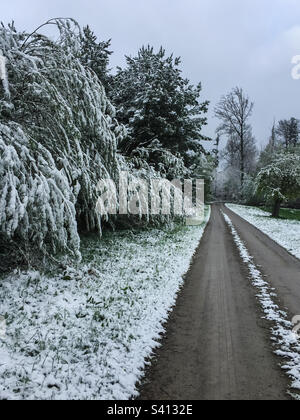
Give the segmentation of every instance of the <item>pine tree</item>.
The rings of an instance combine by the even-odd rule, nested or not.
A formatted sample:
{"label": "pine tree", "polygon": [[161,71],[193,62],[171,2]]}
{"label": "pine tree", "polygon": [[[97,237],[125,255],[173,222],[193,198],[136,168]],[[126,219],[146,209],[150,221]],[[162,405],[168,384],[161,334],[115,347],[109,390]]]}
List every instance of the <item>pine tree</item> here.
{"label": "pine tree", "polygon": [[[156,150],[149,154],[150,164],[156,165],[157,161],[156,146],[159,142],[162,150],[167,150],[174,156],[181,156],[185,165],[190,167],[196,155],[204,153],[203,140],[208,140],[202,133],[202,129],[206,122],[206,114],[208,107],[208,102],[199,102],[201,87],[200,83],[197,87],[192,86],[187,79],[183,79],[180,68],[180,58],[166,57],[165,49],[161,48],[157,54],[151,46],[140,48],[137,56],[133,58],[126,57],[127,66],[123,71],[120,67],[115,78],[112,99],[117,108],[117,116],[119,121],[128,127],[128,135],[119,146],[122,153],[130,157],[138,153],[140,149],[150,149],[154,144]],[[156,158],[151,160],[151,154]]]}
{"label": "pine tree", "polygon": [[110,88],[111,78],[109,74],[109,70],[108,68],[110,55],[113,53],[109,49],[111,45],[111,40],[99,42],[97,41],[97,37],[94,33],[89,26],[85,26],[80,34],[81,47],[78,51],[79,56],[81,63],[89,68],[94,71],[105,88],[107,93],[109,92]]}

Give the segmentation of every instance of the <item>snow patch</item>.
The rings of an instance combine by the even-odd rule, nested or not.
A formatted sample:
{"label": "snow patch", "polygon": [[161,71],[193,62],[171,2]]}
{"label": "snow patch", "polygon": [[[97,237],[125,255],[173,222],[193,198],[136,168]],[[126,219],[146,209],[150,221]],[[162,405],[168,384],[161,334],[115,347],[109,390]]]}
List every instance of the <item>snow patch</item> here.
{"label": "snow patch", "polygon": [[275,219],[271,218],[269,213],[254,207],[250,207],[232,204],[226,204],[226,207],[237,214],[256,227],[296,257],[300,259],[300,223],[299,221]]}
{"label": "snow patch", "polygon": [[[136,233],[117,233],[102,240],[83,240],[83,262],[76,267],[70,267],[59,275],[49,277],[37,272],[17,272],[1,280],[0,287],[0,314],[5,316],[7,323],[6,341],[0,340],[0,399],[34,399],[64,400],[77,399],[126,400],[137,395],[136,383],[142,377],[147,358],[151,356],[164,329],[163,325],[176,301],[177,293],[184,282],[183,275],[188,271],[191,261],[205,228],[204,224],[196,227],[175,227],[174,231],[153,229]],[[210,214],[206,212],[206,223]]]}

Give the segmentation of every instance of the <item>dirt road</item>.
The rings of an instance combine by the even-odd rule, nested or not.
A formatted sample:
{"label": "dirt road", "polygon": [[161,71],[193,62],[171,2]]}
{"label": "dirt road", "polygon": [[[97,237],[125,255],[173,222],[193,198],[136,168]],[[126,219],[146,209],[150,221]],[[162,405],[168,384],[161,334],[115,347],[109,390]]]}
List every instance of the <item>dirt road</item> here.
{"label": "dirt road", "polygon": [[[247,268],[242,262],[232,236],[220,211],[222,206],[214,205],[212,209],[212,215],[187,277],[185,286],[179,294],[176,307],[170,316],[166,335],[162,341],[162,347],[157,350],[152,364],[140,389],[142,400],[287,400],[288,379],[278,365],[280,360],[273,354],[268,324],[264,321],[256,297],[256,292],[250,282]],[[238,231],[249,246],[249,250],[257,259],[256,263],[262,266],[262,270],[273,282],[284,302],[292,311],[297,309],[297,301],[300,309],[300,287],[299,283],[300,263],[281,248],[236,215],[222,207],[225,212],[230,216]]]}

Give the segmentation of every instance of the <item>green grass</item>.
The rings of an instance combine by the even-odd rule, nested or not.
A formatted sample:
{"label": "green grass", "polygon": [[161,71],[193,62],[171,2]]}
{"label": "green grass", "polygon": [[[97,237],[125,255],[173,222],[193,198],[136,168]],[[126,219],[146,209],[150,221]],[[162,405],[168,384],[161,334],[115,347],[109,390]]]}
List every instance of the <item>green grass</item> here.
{"label": "green grass", "polygon": [[[295,220],[300,221],[300,210],[298,209],[292,209],[282,208],[280,211],[280,217],[281,219],[290,220]],[[271,208],[269,207],[263,207],[262,210],[266,211],[270,213],[271,213]]]}

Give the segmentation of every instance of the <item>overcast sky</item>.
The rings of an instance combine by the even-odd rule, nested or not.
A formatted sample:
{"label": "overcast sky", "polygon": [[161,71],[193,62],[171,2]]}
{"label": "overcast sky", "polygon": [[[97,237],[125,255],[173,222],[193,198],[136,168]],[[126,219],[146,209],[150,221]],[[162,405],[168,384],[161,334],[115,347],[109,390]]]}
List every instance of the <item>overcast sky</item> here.
{"label": "overcast sky", "polygon": [[151,44],[158,48],[161,44],[170,52],[182,57],[184,74],[194,83],[201,81],[203,85],[203,98],[211,101],[208,125],[204,133],[213,137],[218,122],[213,118],[213,108],[221,96],[237,85],[243,87],[256,104],[252,120],[254,134],[261,144],[267,142],[274,118],[278,119],[294,117],[300,118],[300,81],[293,80],[291,76],[292,66],[291,61],[293,56],[300,55],[300,0],[64,0],[8,0],[3,0],[1,6],[1,20],[5,23],[14,20],[18,29],[32,30],[51,17],[73,17],[83,25],[89,24],[101,40],[112,38],[112,49],[114,53],[111,62],[111,66],[124,65],[124,55],[132,55],[144,44]]}

